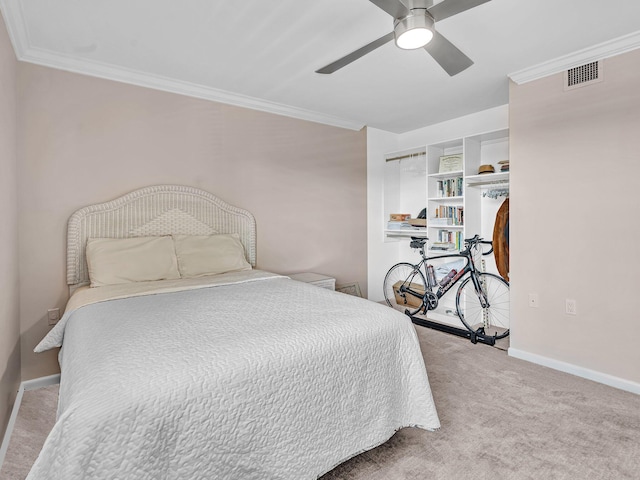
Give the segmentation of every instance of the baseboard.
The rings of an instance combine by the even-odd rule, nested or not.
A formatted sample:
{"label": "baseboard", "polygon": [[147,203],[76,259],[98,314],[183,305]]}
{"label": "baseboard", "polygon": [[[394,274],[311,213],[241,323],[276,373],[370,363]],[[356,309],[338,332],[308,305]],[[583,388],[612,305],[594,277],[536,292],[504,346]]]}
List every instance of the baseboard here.
{"label": "baseboard", "polygon": [[21,382],[12,410],[2,443],[0,446],[0,471],[1,471],[4,460],[10,441],[11,436],[18,414],[23,395],[25,391],[33,390],[39,388],[52,385],[59,384],[60,380],[60,374],[57,374]]}
{"label": "baseboard", "polygon": [[508,355],[517,358],[567,373],[610,386],[625,391],[640,395],[640,384],[638,383],[582,367],[547,357],[510,347],[508,350]]}
{"label": "baseboard", "polygon": [[24,391],[28,391],[47,386],[55,385],[60,383],[60,374],[56,374],[48,376],[25,381],[20,384],[24,387]]}
{"label": "baseboard", "polygon": [[1,471],[5,456],[8,449],[9,444],[14,425],[18,415],[19,407],[23,396],[24,388],[21,382],[12,410],[2,443],[0,446],[0,471]]}

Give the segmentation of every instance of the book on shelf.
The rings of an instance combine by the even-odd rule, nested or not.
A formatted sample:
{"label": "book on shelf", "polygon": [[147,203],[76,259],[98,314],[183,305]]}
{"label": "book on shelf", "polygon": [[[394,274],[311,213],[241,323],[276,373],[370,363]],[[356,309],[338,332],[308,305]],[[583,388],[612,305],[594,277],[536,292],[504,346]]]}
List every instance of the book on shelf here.
{"label": "book on shelf", "polygon": [[464,207],[460,206],[455,206],[439,205],[435,210],[435,216],[431,221],[432,225],[439,225],[444,223],[444,220],[440,219],[446,219],[446,224],[453,225],[462,226],[464,223]]}
{"label": "book on shelf", "polygon": [[439,230],[432,245],[432,250],[434,245],[453,245],[452,250],[460,250],[462,246],[463,242],[463,236],[462,232],[458,231],[443,230]]}
{"label": "book on shelf", "polygon": [[448,242],[433,242],[431,246],[431,250],[438,250],[447,251],[456,250],[456,247],[454,243]]}
{"label": "book on shelf", "polygon": [[448,179],[438,180],[436,186],[436,193],[438,198],[454,197],[463,196],[463,178],[460,176],[452,178]]}
{"label": "book on shelf", "polygon": [[391,212],[389,221],[400,222],[406,221],[407,220],[411,218],[411,214],[401,213],[392,213]]}

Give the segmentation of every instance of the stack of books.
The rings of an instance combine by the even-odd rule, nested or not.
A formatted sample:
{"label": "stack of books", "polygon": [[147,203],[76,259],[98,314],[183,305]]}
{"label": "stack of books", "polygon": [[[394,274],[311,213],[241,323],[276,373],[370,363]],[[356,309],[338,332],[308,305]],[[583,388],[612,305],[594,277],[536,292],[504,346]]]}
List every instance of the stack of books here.
{"label": "stack of books", "polygon": [[387,230],[403,230],[407,229],[412,230],[418,230],[423,229],[426,224],[426,220],[421,220],[413,221],[416,219],[411,219],[411,214],[395,213],[390,214],[390,218],[387,224]]}
{"label": "stack of books", "polygon": [[433,242],[431,246],[432,251],[433,250],[440,250],[445,251],[456,250],[456,246],[455,243],[447,242]]}
{"label": "stack of books", "polygon": [[414,230],[424,230],[424,226],[414,225],[410,224],[409,222],[389,221],[387,224],[387,229],[390,230],[403,230],[407,229]]}
{"label": "stack of books", "polygon": [[387,229],[390,230],[399,230],[407,228],[413,228],[409,223],[400,221],[389,221],[387,224]]}

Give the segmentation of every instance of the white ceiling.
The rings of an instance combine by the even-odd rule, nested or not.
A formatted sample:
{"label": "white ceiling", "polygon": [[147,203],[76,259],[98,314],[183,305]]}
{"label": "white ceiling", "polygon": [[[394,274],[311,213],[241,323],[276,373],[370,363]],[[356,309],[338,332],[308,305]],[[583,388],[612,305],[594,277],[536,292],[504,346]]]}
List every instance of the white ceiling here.
{"label": "white ceiling", "polygon": [[449,77],[424,50],[402,51],[391,42],[331,75],[319,75],[314,71],[392,30],[392,18],[367,0],[180,0],[0,0],[2,10],[19,60],[65,69],[351,128],[368,126],[399,133],[508,103],[508,75],[608,41],[640,32],[640,0],[494,0],[437,23],[436,29],[476,62],[473,66],[455,77]]}

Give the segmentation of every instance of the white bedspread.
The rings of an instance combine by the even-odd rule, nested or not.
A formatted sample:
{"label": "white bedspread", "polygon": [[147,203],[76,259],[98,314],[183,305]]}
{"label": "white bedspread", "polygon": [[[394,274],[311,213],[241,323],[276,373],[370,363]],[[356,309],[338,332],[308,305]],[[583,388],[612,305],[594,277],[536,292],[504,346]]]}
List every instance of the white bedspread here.
{"label": "white bedspread", "polygon": [[386,441],[397,430],[408,425],[435,430],[439,425],[414,327],[405,315],[369,301],[276,276],[261,276],[253,271],[245,281],[234,280],[231,284],[100,301],[66,312],[60,327],[44,340],[43,348],[63,340],[58,419],[29,475],[28,480],[125,479],[260,479],[315,479],[346,459]]}

